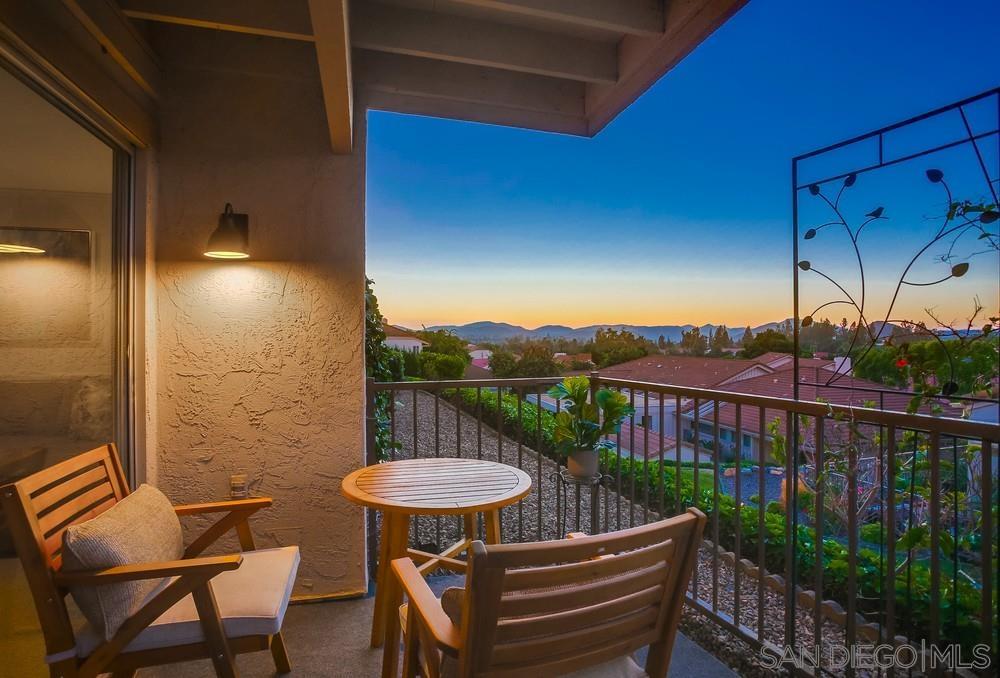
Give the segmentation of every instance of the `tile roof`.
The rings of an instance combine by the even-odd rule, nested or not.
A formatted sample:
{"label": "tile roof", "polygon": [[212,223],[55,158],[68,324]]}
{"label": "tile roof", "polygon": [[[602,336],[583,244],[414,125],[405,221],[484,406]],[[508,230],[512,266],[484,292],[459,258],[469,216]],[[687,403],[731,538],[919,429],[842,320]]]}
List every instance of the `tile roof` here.
{"label": "tile roof", "polygon": [[692,387],[709,388],[728,382],[755,368],[759,370],[768,372],[772,369],[755,360],[713,358],[707,357],[652,355],[603,369],[600,374],[604,377]]}
{"label": "tile roof", "polygon": [[[660,453],[660,433],[651,429],[647,429],[638,424],[632,425],[627,421],[622,423],[620,433],[608,436],[609,439],[617,442],[623,451],[630,452],[633,456],[643,458],[658,458]],[[665,455],[676,456],[676,439],[664,433],[662,449]],[[648,451],[646,444],[648,436]]]}
{"label": "tile roof", "polygon": [[404,328],[403,328],[383,322],[383,329],[387,337],[395,337],[416,339],[422,341],[426,346],[427,342],[423,340],[413,332]]}
{"label": "tile roof", "polygon": [[[812,386],[813,378],[808,375],[800,375],[800,400],[807,401],[821,400],[829,403],[863,408],[866,403],[875,403],[875,408],[893,411],[905,411],[912,396],[871,381],[847,376],[841,377],[834,386]],[[793,399],[793,381],[792,370],[779,370],[774,373],[733,382],[716,387],[721,391],[778,398]],[[757,433],[759,426],[759,407],[743,405],[741,417],[743,430],[748,433]],[[735,428],[737,408],[735,404],[720,402],[719,415],[720,427]],[[784,427],[784,411],[768,409],[764,419],[768,423],[777,418]],[[689,416],[693,407],[693,402],[684,408]],[[702,421],[715,421],[710,412]],[[925,407],[922,412],[926,413],[930,410]]]}

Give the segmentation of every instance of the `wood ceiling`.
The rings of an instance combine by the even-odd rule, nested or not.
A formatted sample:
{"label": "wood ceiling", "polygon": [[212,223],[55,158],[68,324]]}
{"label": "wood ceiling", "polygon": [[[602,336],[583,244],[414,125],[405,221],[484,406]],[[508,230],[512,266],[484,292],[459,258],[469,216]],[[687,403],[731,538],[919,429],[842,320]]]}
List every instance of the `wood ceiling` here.
{"label": "wood ceiling", "polygon": [[354,95],[359,94],[367,108],[475,121],[592,137],[746,3],[742,0],[280,0],[61,0],[64,5],[136,84],[154,100],[158,77],[157,67],[131,22],[165,22],[200,29],[228,31],[315,43],[333,151],[340,153],[352,152]]}

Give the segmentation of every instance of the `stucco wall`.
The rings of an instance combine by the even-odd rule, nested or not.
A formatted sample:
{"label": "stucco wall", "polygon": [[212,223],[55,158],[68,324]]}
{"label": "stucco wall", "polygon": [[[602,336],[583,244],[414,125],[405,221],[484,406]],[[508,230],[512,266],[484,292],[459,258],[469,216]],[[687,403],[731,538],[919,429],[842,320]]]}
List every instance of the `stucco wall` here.
{"label": "stucco wall", "polygon": [[[310,44],[163,26],[151,36],[166,73],[157,156],[155,407],[155,481],[175,502],[204,501],[226,497],[230,473],[249,473],[254,493],[273,496],[276,504],[253,523],[259,546],[299,544],[303,554],[296,594],[358,592],[365,587],[363,514],[339,496],[340,479],[363,462],[364,113],[360,113],[354,156],[334,156],[330,149],[314,49]],[[226,201],[250,215],[250,262],[217,262],[200,255]]]}

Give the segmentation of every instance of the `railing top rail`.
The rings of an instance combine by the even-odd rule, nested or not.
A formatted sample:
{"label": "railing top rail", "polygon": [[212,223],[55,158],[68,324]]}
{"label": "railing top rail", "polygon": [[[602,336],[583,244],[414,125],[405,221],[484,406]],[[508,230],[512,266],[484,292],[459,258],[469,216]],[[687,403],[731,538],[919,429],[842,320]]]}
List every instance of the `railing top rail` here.
{"label": "railing top rail", "polygon": [[[759,407],[804,415],[831,418],[839,417],[862,424],[894,426],[900,429],[933,432],[952,436],[1000,441],[1000,424],[868,408],[740,393],[709,389],[597,376],[597,382],[604,385],[678,396],[685,398]],[[525,388],[551,385],[561,381],[562,377],[383,382],[369,382],[372,392],[421,390],[430,391],[455,388]]]}
{"label": "railing top rail", "polygon": [[504,378],[465,380],[411,381],[401,382],[371,382],[371,387],[375,391],[435,390],[453,388],[502,387],[509,388],[551,385],[561,382],[564,377],[543,377],[541,378]]}
{"label": "railing top rail", "polygon": [[791,399],[729,392],[725,391],[602,377],[597,377],[601,384],[674,395],[702,400],[715,400],[728,403],[754,406],[812,416],[834,417],[841,415],[847,419],[858,423],[891,426],[903,429],[910,429],[971,438],[1000,439],[1000,425],[960,419],[882,410],[810,401],[797,401]]}

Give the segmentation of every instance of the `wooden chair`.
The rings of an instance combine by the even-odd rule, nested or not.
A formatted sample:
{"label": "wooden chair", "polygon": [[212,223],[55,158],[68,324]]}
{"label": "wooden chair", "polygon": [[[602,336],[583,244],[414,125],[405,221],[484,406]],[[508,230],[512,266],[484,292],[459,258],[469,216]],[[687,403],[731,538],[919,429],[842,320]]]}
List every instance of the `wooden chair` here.
{"label": "wooden chair", "polygon": [[601,666],[604,671],[617,658],[614,675],[643,675],[629,656],[637,649],[650,645],[644,673],[651,678],[666,676],[688,583],[701,543],[706,517],[694,507],[686,513],[664,521],[607,534],[547,542],[495,545],[473,544],[462,602],[458,624],[449,617],[409,558],[393,560],[393,568],[409,598],[405,614],[404,677],[422,674],[432,678],[447,674],[462,678],[489,677],[557,676]]}
{"label": "wooden chair", "polygon": [[[90,572],[62,572],[61,563],[62,536],[66,528],[99,515],[130,494],[114,444],[109,444],[85,453],[0,488],[0,496],[34,601],[44,637],[50,674],[54,677],[87,678],[106,672],[118,676],[130,676],[141,667],[206,658],[211,659],[219,676],[236,676],[234,654],[270,649],[278,672],[291,671],[280,628],[298,561],[297,547],[256,551],[248,523],[249,515],[272,504],[268,497],[174,507],[178,517],[218,513],[222,516],[187,547],[182,560],[131,565]],[[73,630],[65,599],[68,585],[109,583],[174,577],[106,641],[91,630]],[[287,590],[270,595],[278,616],[274,633],[239,634],[241,619],[226,618],[227,601],[222,594],[235,591],[244,596],[248,583],[238,577],[283,575],[291,580],[272,584]],[[205,557],[199,554],[231,529],[235,529],[244,554]],[[164,635],[187,639],[183,644],[164,645]]]}

